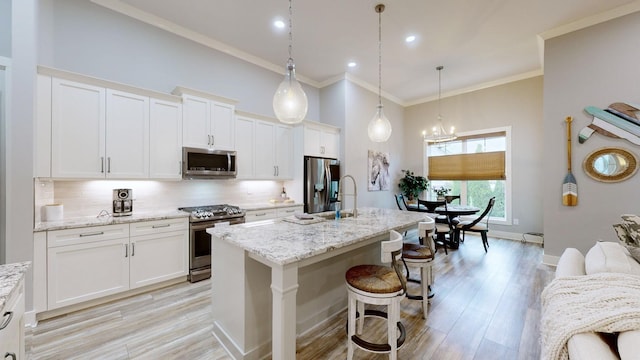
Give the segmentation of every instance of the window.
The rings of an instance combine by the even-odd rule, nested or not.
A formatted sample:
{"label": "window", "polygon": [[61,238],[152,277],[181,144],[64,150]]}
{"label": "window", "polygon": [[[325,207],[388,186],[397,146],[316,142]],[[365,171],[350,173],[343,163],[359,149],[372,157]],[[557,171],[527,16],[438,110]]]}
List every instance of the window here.
{"label": "window", "polygon": [[[450,189],[449,195],[461,195],[460,203],[484,209],[491,197],[497,197],[491,216],[491,221],[495,223],[510,223],[510,180],[508,175],[509,171],[510,127],[505,128],[493,129],[464,134],[460,134],[456,140],[443,143],[426,144],[426,166],[431,188],[443,186]],[[437,194],[430,192],[427,197],[434,200]]]}

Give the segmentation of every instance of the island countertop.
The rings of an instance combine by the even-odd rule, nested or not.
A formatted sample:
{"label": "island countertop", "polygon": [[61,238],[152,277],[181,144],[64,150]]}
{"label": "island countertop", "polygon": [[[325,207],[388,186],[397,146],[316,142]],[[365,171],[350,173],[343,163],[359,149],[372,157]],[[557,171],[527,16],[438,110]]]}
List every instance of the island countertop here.
{"label": "island countertop", "polygon": [[22,262],[18,263],[0,265],[0,312],[4,313],[4,309],[6,302],[11,296],[17,285],[29,268],[31,263],[29,262]]}
{"label": "island countertop", "polygon": [[284,220],[277,220],[211,228],[207,229],[208,233],[243,249],[252,255],[260,257],[274,264],[285,265],[296,262],[388,233],[391,230],[404,228],[415,225],[426,217],[424,213],[377,208],[358,208],[358,218],[349,217],[338,220],[325,220],[302,225]]}

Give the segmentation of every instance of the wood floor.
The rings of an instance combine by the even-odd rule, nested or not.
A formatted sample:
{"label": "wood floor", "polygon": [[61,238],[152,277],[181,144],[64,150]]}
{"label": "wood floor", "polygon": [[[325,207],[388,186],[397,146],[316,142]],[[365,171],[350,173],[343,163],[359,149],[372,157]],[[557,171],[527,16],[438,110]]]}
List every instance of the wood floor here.
{"label": "wood floor", "polygon": [[[402,305],[402,320],[407,330],[407,340],[399,352],[399,359],[539,359],[540,292],[553,277],[554,268],[541,264],[542,252],[540,245],[489,238],[490,248],[486,255],[479,237],[467,233],[465,243],[447,255],[440,248],[434,265],[435,281],[433,288],[436,295],[432,300],[427,321],[422,320],[420,302],[404,299]],[[210,295],[210,280],[194,283],[182,283],[171,287],[40,322],[36,328],[28,328],[26,332],[26,359],[230,359],[211,333],[212,327]],[[297,359],[346,359],[346,315],[346,311],[297,339]],[[385,340],[384,325],[380,320],[367,319],[365,337],[371,341]],[[373,355],[357,349],[355,359],[387,359],[387,355]],[[410,290],[418,291],[417,285],[410,283]]]}

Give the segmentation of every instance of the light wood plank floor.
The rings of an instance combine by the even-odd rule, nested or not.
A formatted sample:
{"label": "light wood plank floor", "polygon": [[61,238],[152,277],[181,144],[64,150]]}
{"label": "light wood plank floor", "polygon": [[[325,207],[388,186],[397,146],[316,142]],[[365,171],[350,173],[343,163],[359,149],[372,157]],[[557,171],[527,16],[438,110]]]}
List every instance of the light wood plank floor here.
{"label": "light wood plank floor", "polygon": [[[539,245],[489,238],[489,252],[485,254],[479,237],[467,233],[465,244],[445,255],[440,248],[434,267],[436,296],[432,299],[427,321],[422,320],[420,302],[404,299],[402,305],[402,320],[407,330],[407,341],[399,352],[399,359],[538,359],[540,351],[539,340],[540,292],[553,277],[554,268],[541,264],[542,250]],[[184,283],[40,322],[37,327],[26,330],[26,351],[29,359],[230,359],[211,333],[212,327],[210,296],[210,280],[194,283]],[[346,359],[346,309],[337,316],[297,339],[297,359]],[[384,325],[381,320],[367,319],[365,337],[371,341],[382,341],[386,338]],[[387,359],[387,355],[373,355],[357,349],[355,359]],[[412,292],[418,292],[417,284],[410,284]]]}

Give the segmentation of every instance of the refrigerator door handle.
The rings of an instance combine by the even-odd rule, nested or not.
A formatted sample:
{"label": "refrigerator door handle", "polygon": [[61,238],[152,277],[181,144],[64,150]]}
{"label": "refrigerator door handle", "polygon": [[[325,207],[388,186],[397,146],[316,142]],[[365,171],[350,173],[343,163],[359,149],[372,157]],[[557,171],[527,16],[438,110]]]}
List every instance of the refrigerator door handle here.
{"label": "refrigerator door handle", "polygon": [[325,162],[325,179],[326,183],[325,186],[326,190],[325,193],[325,201],[324,199],[325,210],[330,210],[331,188],[331,184],[332,180],[331,175],[330,166],[328,162]]}

